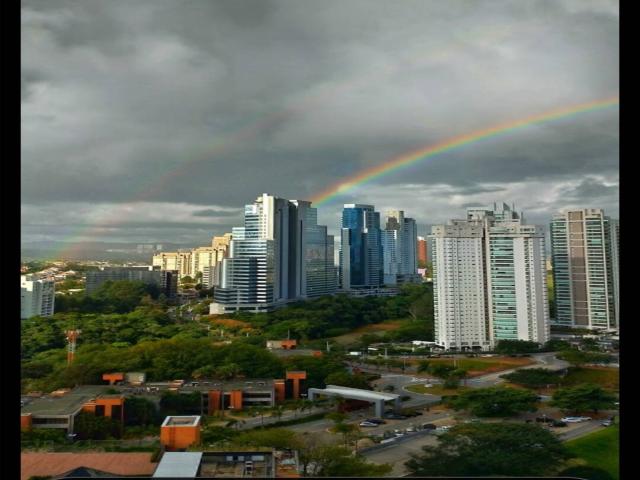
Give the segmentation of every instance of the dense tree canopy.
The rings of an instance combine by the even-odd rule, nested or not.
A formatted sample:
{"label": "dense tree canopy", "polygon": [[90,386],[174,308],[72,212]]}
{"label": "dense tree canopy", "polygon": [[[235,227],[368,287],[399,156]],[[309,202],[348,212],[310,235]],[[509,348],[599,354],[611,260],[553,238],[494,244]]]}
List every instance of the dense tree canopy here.
{"label": "dense tree canopy", "polygon": [[157,298],[159,294],[159,287],[152,284],[146,284],[141,281],[108,281],[99,286],[94,292],[89,295],[84,294],[74,295],[64,295],[56,296],[55,303],[55,311],[59,312],[112,313],[124,313],[129,312],[140,305],[145,296],[149,296],[152,298]]}
{"label": "dense tree canopy", "polygon": [[563,351],[558,354],[558,358],[562,359],[578,367],[590,363],[610,363],[612,359],[610,355],[603,353],[585,351],[581,351],[576,349],[569,349]]}
{"label": "dense tree canopy", "polygon": [[248,322],[255,327],[262,329],[269,338],[285,338],[290,332],[300,339],[313,339],[337,336],[349,332],[358,327],[391,319],[406,318],[413,318],[416,325],[405,327],[387,335],[395,340],[433,338],[433,324],[432,291],[430,285],[424,285],[404,285],[399,296],[391,297],[370,297],[362,298],[343,295],[328,296],[304,302],[297,302],[273,312],[257,314],[237,313],[234,317]]}
{"label": "dense tree canopy", "polygon": [[590,411],[597,412],[600,410],[612,409],[616,400],[615,396],[607,392],[597,385],[591,384],[583,384],[573,387],[563,388],[556,391],[553,396],[552,405],[560,408],[563,410],[576,413]]}
{"label": "dense tree canopy", "polygon": [[531,341],[519,340],[500,340],[497,344],[495,348],[495,352],[503,354],[517,354],[534,353],[540,351],[540,344],[536,342]]}
{"label": "dense tree canopy", "polygon": [[457,410],[467,410],[476,416],[487,417],[501,417],[514,415],[524,411],[536,411],[537,395],[529,391],[505,387],[492,387],[486,388],[469,390],[462,393],[450,401],[450,405]]}
{"label": "dense tree canopy", "polygon": [[568,456],[564,446],[554,434],[536,425],[508,423],[479,423],[458,425],[442,435],[437,446],[423,446],[424,454],[414,456],[406,465],[414,476],[491,476],[495,475],[516,476],[553,474]]}
{"label": "dense tree canopy", "polygon": [[530,368],[526,369],[518,369],[511,373],[500,376],[512,383],[532,388],[541,388],[550,385],[554,385],[560,383],[561,377],[557,372],[551,370],[540,368]]}

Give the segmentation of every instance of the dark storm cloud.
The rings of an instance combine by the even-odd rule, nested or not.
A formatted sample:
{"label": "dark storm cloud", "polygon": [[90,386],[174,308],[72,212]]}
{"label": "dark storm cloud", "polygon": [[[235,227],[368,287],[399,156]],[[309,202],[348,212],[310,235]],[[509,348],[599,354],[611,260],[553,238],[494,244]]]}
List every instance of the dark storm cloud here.
{"label": "dark storm cloud", "polygon": [[222,217],[233,216],[240,217],[240,211],[224,211],[209,209],[199,210],[193,213],[194,216],[203,217]]}
{"label": "dark storm cloud", "polygon": [[[133,224],[146,215],[134,201],[189,204],[175,213],[185,216],[180,236],[188,235],[191,221],[209,217],[201,211],[241,207],[265,191],[294,199],[308,198],[358,172],[418,148],[482,128],[557,108],[618,94],[618,8],[616,2],[579,0],[549,1],[327,1],[319,2],[286,0],[146,1],[49,0],[22,2],[22,203],[34,207],[22,216],[25,227],[38,225],[35,206],[46,207],[52,220],[71,221],[63,210],[70,204],[95,205],[96,215],[87,214],[87,223],[112,216],[120,223],[107,235],[135,235]],[[614,182],[618,168],[618,111],[613,109],[572,117],[471,144],[380,178],[369,189],[383,196],[369,199],[366,189],[357,189],[327,205],[320,215],[334,229],[340,204],[366,199],[382,206],[419,210],[422,223],[440,218],[481,196],[513,195],[534,185],[577,190],[555,197],[562,204],[531,203],[540,219],[564,205],[597,195],[601,204],[617,209],[617,185],[599,191],[575,185],[575,181]],[[400,190],[408,182],[423,186],[409,201]],[[171,241],[178,232],[169,225],[157,240]],[[211,233],[223,233],[224,226],[216,221]],[[436,192],[447,200],[433,202]],[[104,205],[117,211],[107,216]]]}

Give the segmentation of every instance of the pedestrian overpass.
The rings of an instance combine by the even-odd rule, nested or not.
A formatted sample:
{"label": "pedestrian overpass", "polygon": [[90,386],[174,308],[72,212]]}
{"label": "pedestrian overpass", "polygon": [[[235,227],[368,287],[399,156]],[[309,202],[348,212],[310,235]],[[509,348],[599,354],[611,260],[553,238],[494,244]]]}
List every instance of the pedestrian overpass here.
{"label": "pedestrian overpass", "polygon": [[308,389],[308,400],[315,400],[319,395],[341,397],[347,399],[367,401],[374,404],[376,417],[383,417],[384,412],[385,402],[394,401],[394,410],[398,410],[401,405],[400,395],[388,393],[377,392],[368,390],[332,385],[327,385],[325,389],[311,388]]}

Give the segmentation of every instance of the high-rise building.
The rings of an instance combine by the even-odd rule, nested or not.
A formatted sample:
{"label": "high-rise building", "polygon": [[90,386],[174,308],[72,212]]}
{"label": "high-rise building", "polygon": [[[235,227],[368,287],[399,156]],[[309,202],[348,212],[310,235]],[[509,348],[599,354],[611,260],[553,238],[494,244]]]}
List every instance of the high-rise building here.
{"label": "high-rise building", "polygon": [[326,227],[317,225],[317,212],[308,201],[287,200],[263,193],[253,204],[245,206],[244,227],[234,228],[228,257],[222,260],[219,285],[214,290],[214,301],[209,309],[213,315],[235,311],[268,311],[293,300],[329,294],[335,292],[335,280],[333,264],[333,238],[326,235]]}
{"label": "high-rise building", "polygon": [[377,288],[384,284],[383,254],[380,224],[380,214],[374,210],[374,205],[345,204],[342,215],[340,255],[340,285],[343,290]]}
{"label": "high-rise building", "polygon": [[174,297],[177,289],[177,284],[178,272],[174,270],[162,270],[157,266],[144,266],[112,267],[102,267],[98,270],[87,272],[86,277],[85,291],[88,295],[92,293],[107,281],[140,281],[146,284],[158,286],[159,292],[164,294],[168,297]]}
{"label": "high-rise building", "polygon": [[490,300],[489,321],[494,343],[503,340],[528,340],[543,344],[549,340],[549,318],[544,249],[544,231],[542,227],[530,225],[521,225],[519,220],[498,222],[488,228],[488,290],[491,296]]}
{"label": "high-rise building", "polygon": [[482,223],[463,220],[452,220],[446,225],[436,225],[432,227],[432,233],[429,237],[429,249],[431,253],[434,300],[434,318],[435,340],[438,345],[448,350],[489,349],[491,344],[487,306],[484,254],[484,229]]}
{"label": "high-rise building", "polygon": [[41,279],[34,275],[21,275],[21,319],[26,319],[35,316],[52,316],[54,313],[55,289],[55,280]]}
{"label": "high-rise building", "polygon": [[180,278],[187,276],[192,276],[196,274],[192,269],[193,265],[192,258],[192,252],[189,250],[186,251],[170,252],[164,252],[153,255],[152,265],[160,267],[161,270],[177,271]]}
{"label": "high-rise building", "polygon": [[492,208],[468,208],[466,220],[451,220],[448,225],[434,226],[429,241],[433,270],[435,325],[436,343],[447,349],[489,349],[501,340],[525,340],[543,343],[549,340],[549,317],[547,300],[543,229],[532,225],[523,225],[521,217],[503,203]]}
{"label": "high-rise building", "polygon": [[586,328],[612,329],[617,327],[618,248],[618,232],[617,221],[613,225],[602,209],[578,209],[566,211],[553,216],[551,224],[551,240],[556,309],[556,324]]}
{"label": "high-rise building", "polygon": [[415,220],[404,216],[404,211],[392,210],[386,213],[384,230],[381,231],[382,237],[383,263],[384,281],[385,285],[395,285],[405,283],[419,283],[422,279],[417,273],[417,229]]}
{"label": "high-rise building", "polygon": [[428,260],[427,251],[427,242],[424,237],[419,236],[417,239],[417,256],[418,266],[425,267]]}
{"label": "high-rise building", "polygon": [[613,287],[614,301],[614,308],[616,323],[616,328],[620,328],[619,290],[619,220],[615,219],[609,219],[610,231],[610,240],[611,266]]}

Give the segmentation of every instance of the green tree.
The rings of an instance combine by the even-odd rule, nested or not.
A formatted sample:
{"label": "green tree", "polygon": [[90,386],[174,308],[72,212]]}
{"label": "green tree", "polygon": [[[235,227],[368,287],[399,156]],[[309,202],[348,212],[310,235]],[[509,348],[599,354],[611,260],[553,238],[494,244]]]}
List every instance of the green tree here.
{"label": "green tree", "polygon": [[557,357],[568,362],[575,367],[580,367],[588,363],[610,363],[612,359],[610,355],[603,353],[582,351],[575,349],[571,349],[560,352]]}
{"label": "green tree", "polygon": [[491,388],[476,389],[465,391],[449,402],[455,410],[467,410],[476,416],[487,417],[503,417],[515,415],[521,412],[530,411],[532,412],[536,410],[537,395],[531,392],[523,390],[505,387],[489,387]]}
{"label": "green tree", "polygon": [[418,363],[417,369],[417,373],[424,373],[429,372],[430,368],[430,362],[426,360],[423,360]]}
{"label": "green tree", "polygon": [[544,344],[543,350],[550,352],[553,352],[567,350],[571,348],[569,343],[564,340],[556,339],[551,339]]}
{"label": "green tree", "polygon": [[315,467],[311,476],[324,477],[379,477],[389,473],[392,469],[391,465],[387,464],[378,465],[367,462],[364,458],[358,455],[354,456],[350,450],[346,448],[337,446],[322,446],[315,451],[314,459]]}
{"label": "green tree", "polygon": [[508,423],[491,424],[487,423],[457,425],[439,438],[439,443],[435,446],[425,446],[421,455],[412,455],[412,459],[405,463],[414,476],[457,476],[502,475],[506,476],[547,475],[553,474],[569,455],[560,440],[553,434],[537,425]]}
{"label": "green tree", "polygon": [[145,426],[148,425],[160,425],[160,420],[159,413],[155,403],[148,399],[143,397],[127,396],[124,406],[124,417],[125,425]]}
{"label": "green tree", "polygon": [[267,447],[278,449],[287,449],[298,450],[302,444],[295,431],[279,428],[272,428],[270,429],[261,429],[244,432],[233,439],[233,443],[240,446]]}
{"label": "green tree", "polygon": [[613,394],[608,393],[599,386],[594,384],[583,384],[573,387],[563,388],[556,391],[553,396],[551,404],[563,410],[576,413],[581,412],[592,411],[596,413],[600,410],[613,409],[616,398]]}
{"label": "green tree", "polygon": [[512,383],[531,388],[541,388],[550,385],[557,385],[560,381],[560,377],[558,373],[551,370],[540,368],[529,368],[525,369],[519,369],[509,374],[501,375],[501,378],[505,379]]}
{"label": "green tree", "polygon": [[439,378],[444,379],[448,378],[457,368],[452,365],[441,363],[433,363],[429,368],[429,373]]}
{"label": "green tree", "polygon": [[101,416],[97,416],[91,413],[81,412],[76,417],[74,421],[74,430],[80,440],[104,440],[110,438],[119,438],[121,433],[121,426],[119,422],[108,417]]}
{"label": "green tree", "polygon": [[540,351],[540,344],[536,342],[531,341],[519,340],[500,340],[495,348],[495,352],[503,354],[517,354],[534,353]]}
{"label": "green tree", "polygon": [[336,385],[362,389],[371,390],[371,387],[367,381],[365,375],[361,374],[351,374],[343,370],[331,373],[325,378],[324,383],[328,385]]}

